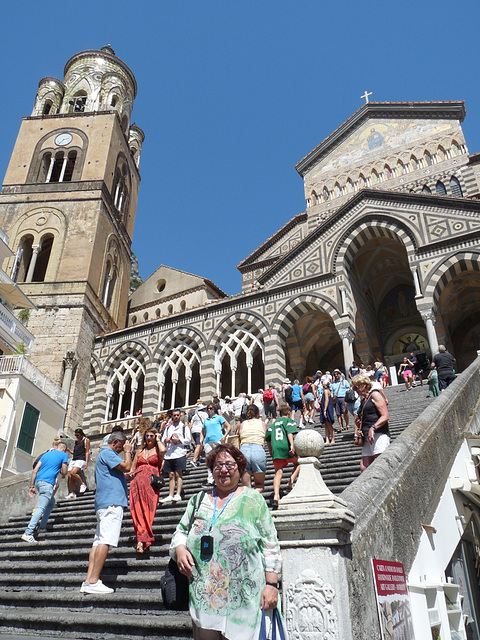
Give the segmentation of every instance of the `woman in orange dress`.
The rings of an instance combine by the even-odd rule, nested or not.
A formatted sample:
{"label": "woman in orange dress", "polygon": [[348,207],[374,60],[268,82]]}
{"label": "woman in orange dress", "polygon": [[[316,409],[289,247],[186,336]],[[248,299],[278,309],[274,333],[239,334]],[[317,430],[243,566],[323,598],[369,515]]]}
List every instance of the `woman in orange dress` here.
{"label": "woman in orange dress", "polygon": [[136,453],[129,476],[131,477],[129,496],[130,509],[137,541],[136,551],[142,553],[153,544],[154,540],[152,526],[157,506],[160,489],[151,486],[151,478],[152,474],[160,476],[163,463],[163,458],[166,450],[156,429],[150,427],[145,431],[141,447]]}

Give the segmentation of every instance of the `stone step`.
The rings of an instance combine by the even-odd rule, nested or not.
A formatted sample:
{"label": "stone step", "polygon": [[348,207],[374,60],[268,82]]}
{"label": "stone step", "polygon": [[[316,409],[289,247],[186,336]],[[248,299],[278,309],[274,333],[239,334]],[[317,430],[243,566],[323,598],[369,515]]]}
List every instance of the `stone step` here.
{"label": "stone step", "polygon": [[[95,603],[96,596],[85,596],[85,602],[81,609],[72,611],[65,608],[40,608],[33,611],[28,607],[14,607],[1,610],[0,621],[0,629],[3,633],[24,631],[29,633],[35,632],[36,637],[41,637],[45,630],[49,635],[79,640],[134,640],[147,637],[151,640],[178,640],[191,637],[192,632],[190,617],[183,612],[161,611],[156,612],[150,611],[148,615],[137,614],[97,613]],[[69,591],[64,591],[67,598]]]}
{"label": "stone step", "polygon": [[[0,529],[0,560],[3,570],[0,574],[0,637],[16,634],[47,638],[69,638],[93,640],[134,640],[147,637],[151,640],[191,638],[191,623],[187,613],[165,611],[159,589],[159,580],[168,561],[168,550],[173,532],[184,511],[187,499],[199,490],[207,476],[204,464],[198,468],[190,467],[184,482],[184,498],[180,503],[158,506],[153,527],[156,540],[148,554],[140,555],[135,552],[135,537],[130,513],[126,509],[118,548],[110,550],[102,575],[104,583],[117,589],[112,595],[84,596],[79,590],[87,568],[89,551],[96,524],[93,491],[89,491],[73,500],[66,500],[64,488],[50,519],[47,532],[40,535],[38,544],[30,545],[19,540],[31,514],[13,518]],[[336,444],[325,447],[320,463],[323,477],[330,490],[339,495],[360,473],[361,447],[354,447],[352,429],[336,434]],[[397,387],[388,389],[391,432],[394,439],[433,401],[426,398],[426,388],[417,388],[408,393]],[[268,503],[271,496],[274,471],[272,462],[267,453],[267,469],[264,496]],[[284,493],[291,471],[291,466],[285,470],[282,485]],[[310,427],[324,435],[324,430],[318,420]],[[160,492],[162,498],[168,490],[166,485]]]}

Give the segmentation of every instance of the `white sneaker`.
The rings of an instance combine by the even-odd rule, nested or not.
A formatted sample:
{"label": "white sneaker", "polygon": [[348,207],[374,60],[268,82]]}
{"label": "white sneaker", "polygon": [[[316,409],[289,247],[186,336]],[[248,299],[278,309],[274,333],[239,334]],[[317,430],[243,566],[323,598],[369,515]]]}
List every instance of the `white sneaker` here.
{"label": "white sneaker", "polygon": [[21,537],[21,541],[22,540],[29,543],[37,543],[37,541],[32,534],[28,534],[24,533]]}
{"label": "white sneaker", "polygon": [[182,499],[180,493],[179,495],[178,493],[174,495],[172,499],[173,502],[177,502],[181,500]]}
{"label": "white sneaker", "polygon": [[80,494],[82,494],[87,490],[87,486],[84,484],[81,485],[79,490]]}
{"label": "white sneaker", "polygon": [[81,584],[80,591],[81,593],[85,593],[85,588],[91,584],[85,581]]}
{"label": "white sneaker", "polygon": [[165,497],[161,499],[160,498],[160,503],[165,504],[173,501],[174,498],[171,496],[169,495]]}
{"label": "white sneaker", "polygon": [[66,496],[66,499],[72,499],[76,498],[76,494],[73,492],[72,492]]}
{"label": "white sneaker", "polygon": [[90,594],[106,594],[113,593],[114,589],[110,588],[103,584],[102,580],[98,580],[95,584],[87,583],[82,584],[83,589],[83,593]]}

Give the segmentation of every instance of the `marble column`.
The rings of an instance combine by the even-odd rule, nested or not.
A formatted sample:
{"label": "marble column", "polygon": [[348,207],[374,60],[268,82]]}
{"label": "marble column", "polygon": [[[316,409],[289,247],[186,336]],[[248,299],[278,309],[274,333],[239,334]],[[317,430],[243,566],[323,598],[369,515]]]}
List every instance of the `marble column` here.
{"label": "marble column", "polygon": [[32,245],[32,254],[27,274],[25,279],[25,283],[29,283],[33,281],[32,280],[37,260],[41,245]]}
{"label": "marble column", "polygon": [[427,332],[428,340],[432,356],[438,353],[438,342],[435,328],[435,324],[436,320],[434,312],[431,309],[421,312],[422,319],[424,320]]}
{"label": "marble column", "polygon": [[348,377],[348,370],[352,365],[354,359],[353,348],[354,332],[349,328],[344,329],[340,329],[338,332],[342,340],[342,345],[343,349],[344,359],[345,372]]}
{"label": "marble column", "polygon": [[319,458],[325,446],[322,436],[312,429],[301,431],[295,438],[295,448],[299,456],[300,472],[293,490],[279,502],[279,508],[273,515],[281,546],[283,599],[282,606],[290,639],[314,638],[318,640],[328,640],[332,639],[353,640],[351,628],[347,568],[350,558],[350,533],[354,525],[354,515],[342,499],[330,492],[321,477]]}

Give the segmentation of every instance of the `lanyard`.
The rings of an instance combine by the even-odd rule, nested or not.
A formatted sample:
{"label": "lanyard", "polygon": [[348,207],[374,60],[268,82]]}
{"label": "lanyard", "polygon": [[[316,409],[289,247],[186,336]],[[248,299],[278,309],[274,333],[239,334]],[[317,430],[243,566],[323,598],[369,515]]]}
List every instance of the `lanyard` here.
{"label": "lanyard", "polygon": [[213,526],[216,521],[220,516],[228,504],[231,499],[237,488],[237,486],[230,494],[226,502],[221,509],[218,514],[216,516],[217,495],[216,489],[215,491],[214,506],[214,510],[212,516],[211,524],[210,525],[209,532],[211,531]]}

